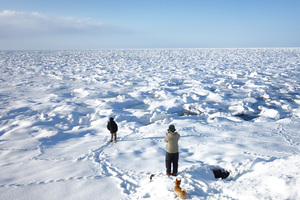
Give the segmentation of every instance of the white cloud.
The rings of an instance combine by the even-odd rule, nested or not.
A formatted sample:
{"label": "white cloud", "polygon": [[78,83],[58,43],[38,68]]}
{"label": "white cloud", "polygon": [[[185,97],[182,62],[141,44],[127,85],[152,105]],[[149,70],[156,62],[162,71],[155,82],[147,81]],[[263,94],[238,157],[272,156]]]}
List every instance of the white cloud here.
{"label": "white cloud", "polygon": [[0,37],[5,38],[9,38],[45,36],[51,35],[74,34],[95,34],[104,33],[111,30],[112,28],[98,21],[94,21],[90,19],[76,19],[72,17],[53,17],[44,15],[40,13],[34,12],[30,13],[7,10],[3,10],[5,11],[0,12]]}

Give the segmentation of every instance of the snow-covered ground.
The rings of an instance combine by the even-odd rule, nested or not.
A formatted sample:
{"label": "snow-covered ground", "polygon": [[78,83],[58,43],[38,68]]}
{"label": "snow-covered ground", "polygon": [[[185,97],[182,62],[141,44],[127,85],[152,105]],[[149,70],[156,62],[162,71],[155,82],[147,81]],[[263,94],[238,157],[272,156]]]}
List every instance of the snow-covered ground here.
{"label": "snow-covered ground", "polygon": [[[182,179],[182,187],[187,190],[188,199],[300,199],[300,78],[300,48],[292,49],[168,49],[77,51],[0,51],[0,199],[28,200],[57,199],[174,199],[173,189],[176,177],[165,177],[165,144],[163,140],[169,124],[174,124],[181,136],[179,143],[180,149],[179,172],[178,178]],[[109,143],[110,135],[106,127],[109,116],[114,116],[119,126],[118,143]],[[227,179],[215,179],[212,168],[223,168],[231,173]],[[150,174],[155,174],[151,183]]]}

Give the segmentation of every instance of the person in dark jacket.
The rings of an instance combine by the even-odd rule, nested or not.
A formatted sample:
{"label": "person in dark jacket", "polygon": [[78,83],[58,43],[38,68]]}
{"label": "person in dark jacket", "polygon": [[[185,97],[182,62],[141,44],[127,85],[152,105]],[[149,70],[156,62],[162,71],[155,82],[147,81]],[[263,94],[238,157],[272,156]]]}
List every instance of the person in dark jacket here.
{"label": "person in dark jacket", "polygon": [[[174,125],[170,125],[167,133],[164,140],[167,144],[166,149],[166,157],[165,161],[167,172],[167,176],[174,175],[172,176],[177,176],[178,170],[179,151],[178,150],[178,142],[180,138],[180,135],[177,133]],[[171,168],[173,164],[173,171],[171,175]]]}
{"label": "person in dark jacket", "polygon": [[107,125],[107,129],[109,130],[111,134],[111,138],[110,142],[114,141],[113,140],[113,138],[116,143],[117,141],[117,136],[118,126],[114,120],[114,119],[115,118],[111,117]]}

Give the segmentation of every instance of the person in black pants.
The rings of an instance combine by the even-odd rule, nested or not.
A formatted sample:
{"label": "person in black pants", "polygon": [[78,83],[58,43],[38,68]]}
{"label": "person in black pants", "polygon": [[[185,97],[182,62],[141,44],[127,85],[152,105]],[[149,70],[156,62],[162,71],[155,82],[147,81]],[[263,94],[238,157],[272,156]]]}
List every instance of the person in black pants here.
{"label": "person in black pants", "polygon": [[[167,176],[174,175],[172,176],[177,176],[178,170],[178,163],[179,157],[178,146],[178,142],[180,138],[180,135],[177,133],[174,125],[170,125],[167,133],[164,140],[167,144],[166,149],[166,157],[165,161],[167,172]],[[171,175],[171,169],[173,163],[173,171]]]}

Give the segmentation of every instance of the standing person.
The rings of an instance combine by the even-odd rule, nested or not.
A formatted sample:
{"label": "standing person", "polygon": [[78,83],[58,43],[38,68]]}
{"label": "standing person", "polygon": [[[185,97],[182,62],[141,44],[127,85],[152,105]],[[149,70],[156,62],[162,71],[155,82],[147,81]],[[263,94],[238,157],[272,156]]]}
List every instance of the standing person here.
{"label": "standing person", "polygon": [[117,136],[118,126],[114,120],[113,116],[112,118],[111,116],[110,119],[107,125],[107,129],[109,130],[111,134],[111,138],[110,142],[111,142],[113,141],[113,137],[115,142],[117,142]]}
{"label": "standing person", "polygon": [[[174,175],[172,176],[177,176],[178,170],[178,163],[179,157],[178,146],[178,142],[180,138],[180,135],[177,133],[174,125],[170,125],[167,133],[164,140],[167,143],[166,148],[166,160],[165,158],[166,170],[167,176]],[[173,163],[173,171],[171,175],[171,166]]]}

